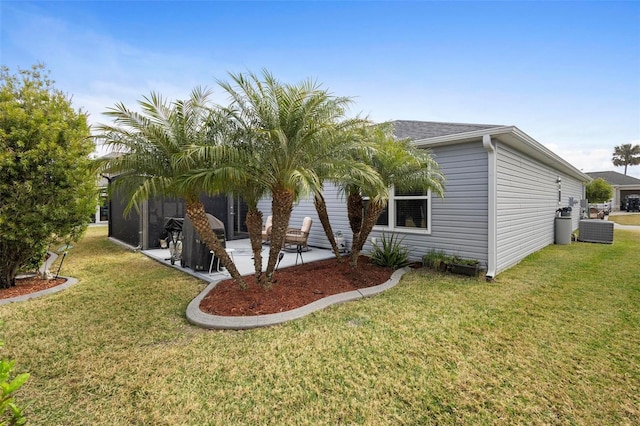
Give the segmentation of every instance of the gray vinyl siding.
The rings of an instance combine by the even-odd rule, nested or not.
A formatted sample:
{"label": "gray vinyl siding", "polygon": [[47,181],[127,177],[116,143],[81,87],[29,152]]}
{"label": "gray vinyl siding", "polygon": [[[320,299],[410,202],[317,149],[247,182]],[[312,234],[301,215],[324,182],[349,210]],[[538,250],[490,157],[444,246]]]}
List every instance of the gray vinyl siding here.
{"label": "gray vinyl siding", "polygon": [[[582,183],[540,162],[526,156],[498,142],[497,147],[497,273],[514,265],[527,256],[554,242],[555,217],[557,208],[568,206],[569,197],[573,197],[578,204],[573,206],[574,211],[572,215],[573,229],[577,228],[579,220],[579,202],[582,196]],[[561,177],[562,201],[558,203],[558,177]]]}
{"label": "gray vinyl siding", "polygon": [[[309,197],[298,202],[294,206],[289,224],[290,227],[300,227],[304,217],[311,217],[313,222],[308,242],[310,246],[330,249],[331,247],[318,217],[312,198]],[[334,233],[340,229],[350,245],[352,234],[348,222],[346,199],[341,195],[336,187],[330,184],[326,184],[324,190],[324,195],[331,224]],[[258,207],[263,213],[264,218],[271,214],[271,198],[260,200]]]}
{"label": "gray vinyl siding", "polygon": [[[410,249],[411,260],[421,260],[422,256],[432,249],[442,250],[449,254],[471,259],[479,259],[486,268],[487,255],[487,154],[480,141],[435,148],[432,151],[447,179],[444,200],[433,195],[431,214],[431,234],[395,231],[403,239],[403,244]],[[353,239],[348,222],[346,200],[333,185],[325,185],[325,198],[333,231],[342,231],[349,247]],[[310,199],[300,201],[294,208],[289,226],[300,226],[304,217],[309,216],[314,220],[308,244],[316,247],[331,248],[315,211],[314,202]],[[271,199],[265,199],[258,204],[265,217],[271,212]],[[375,228],[370,236],[379,239],[384,231]],[[368,242],[363,249],[365,254],[372,248]]]}
{"label": "gray vinyl siding", "polygon": [[[444,251],[448,254],[481,261],[485,268],[487,263],[488,207],[488,171],[487,154],[480,141],[433,148],[432,151],[446,178],[444,199],[432,195],[431,218],[431,234],[424,234],[396,231],[398,235],[404,238],[403,242],[410,250],[411,260],[419,260],[432,249]],[[380,238],[382,232],[374,229],[370,237]],[[363,251],[369,251],[371,246],[368,242]]]}
{"label": "gray vinyl siding", "polygon": [[[582,182],[497,141],[496,145],[497,155],[496,219],[497,273],[511,267],[530,254],[554,242],[555,218],[557,208],[569,206],[570,197],[574,200],[572,219],[572,228],[577,230],[580,214],[579,202],[583,197],[583,186]],[[441,250],[451,255],[480,260],[486,269],[488,258],[488,155],[480,140],[432,148],[432,152],[447,179],[444,200],[432,195],[431,206],[431,228],[428,234],[395,230],[395,234],[403,238],[403,244],[410,249],[410,259],[418,260],[432,249]],[[345,198],[332,185],[326,185],[325,196],[333,231],[342,231],[349,246],[351,241]],[[310,216],[314,221],[309,241],[310,246],[331,248],[316,214],[312,199],[300,201],[293,210],[290,226],[299,227],[304,216]],[[371,238],[379,238],[388,231],[375,227],[362,251],[366,254],[371,248]],[[271,210],[271,200],[262,200],[259,207],[267,217]],[[562,201],[558,202],[558,177],[561,177]]]}

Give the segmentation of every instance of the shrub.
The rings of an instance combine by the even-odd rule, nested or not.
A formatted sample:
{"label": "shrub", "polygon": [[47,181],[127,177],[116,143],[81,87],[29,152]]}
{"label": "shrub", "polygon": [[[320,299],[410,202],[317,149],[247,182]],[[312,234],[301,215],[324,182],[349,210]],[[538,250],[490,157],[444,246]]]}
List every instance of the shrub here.
{"label": "shrub", "polygon": [[96,210],[96,176],[93,162],[89,157],[95,147],[85,113],[74,110],[71,99],[67,94],[55,88],[43,65],[37,65],[28,70],[21,70],[14,76],[6,66],[0,66],[0,287],[7,288],[14,286],[17,273],[20,269],[30,269],[42,262],[48,245],[53,242],[55,235],[77,240],[86,229],[90,216]]}
{"label": "shrub", "polygon": [[398,239],[397,236],[392,235],[388,238],[385,234],[381,234],[381,246],[375,243],[374,244],[370,255],[371,261],[375,265],[397,269],[407,266],[411,263],[408,258],[409,253],[408,249],[402,245],[403,239]]}

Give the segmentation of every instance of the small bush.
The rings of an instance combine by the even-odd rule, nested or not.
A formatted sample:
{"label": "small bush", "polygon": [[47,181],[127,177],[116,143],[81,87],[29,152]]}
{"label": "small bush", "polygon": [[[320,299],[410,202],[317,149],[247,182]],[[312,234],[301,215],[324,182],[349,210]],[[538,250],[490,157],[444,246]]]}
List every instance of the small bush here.
{"label": "small bush", "polygon": [[429,253],[425,254],[423,257],[423,264],[427,267],[435,270],[446,271],[447,266],[450,256],[446,255],[442,250],[438,251],[431,249]]}
{"label": "small bush", "polygon": [[370,255],[371,261],[375,265],[397,269],[407,266],[411,263],[408,258],[409,254],[409,250],[405,247],[402,244],[403,239],[398,239],[397,236],[392,235],[388,239],[385,234],[381,234],[381,246],[375,243],[374,244]]}

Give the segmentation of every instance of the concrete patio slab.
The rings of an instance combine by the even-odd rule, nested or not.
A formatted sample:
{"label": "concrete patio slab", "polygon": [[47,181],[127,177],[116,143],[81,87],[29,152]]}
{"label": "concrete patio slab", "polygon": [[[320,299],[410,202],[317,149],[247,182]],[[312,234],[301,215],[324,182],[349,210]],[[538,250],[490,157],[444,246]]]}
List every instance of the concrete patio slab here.
{"label": "concrete patio slab", "polygon": [[[216,271],[216,264],[213,265],[213,271],[210,275],[208,271],[195,271],[190,268],[180,266],[178,261],[175,265],[170,265],[170,254],[168,249],[154,249],[150,250],[143,250],[142,253],[153,259],[207,282],[217,281],[227,279],[231,276],[223,269],[219,272]],[[249,239],[241,239],[239,240],[231,240],[226,242],[226,249],[233,249],[233,259],[236,266],[242,276],[254,274],[253,251],[252,253]],[[310,250],[302,253],[302,261],[305,263],[332,258],[334,256],[332,250],[310,247]],[[302,263],[298,254],[294,251],[283,251],[284,255],[278,267],[280,269]],[[266,270],[270,246],[262,245],[263,267],[263,271]]]}

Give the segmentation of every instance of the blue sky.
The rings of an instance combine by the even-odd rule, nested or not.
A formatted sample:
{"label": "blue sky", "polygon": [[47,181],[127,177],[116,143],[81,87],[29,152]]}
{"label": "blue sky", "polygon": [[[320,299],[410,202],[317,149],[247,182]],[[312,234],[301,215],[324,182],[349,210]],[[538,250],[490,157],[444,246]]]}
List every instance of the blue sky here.
{"label": "blue sky", "polygon": [[[171,99],[184,98],[197,85],[212,87],[219,95],[215,101],[226,103],[215,79],[227,80],[228,72],[260,71],[266,68],[285,83],[314,78],[336,95],[354,97],[353,114],[360,113],[376,121],[399,119],[514,125],[584,171],[618,170],[610,162],[613,147],[625,143],[640,144],[640,2],[545,2],[327,2],[107,1],[1,1],[0,6],[0,62],[14,70],[44,61],[58,87],[73,96],[74,105],[89,112],[92,123],[109,121],[100,114],[119,101],[133,108],[136,101],[154,89]],[[640,178],[640,166],[633,166],[627,174]]]}

